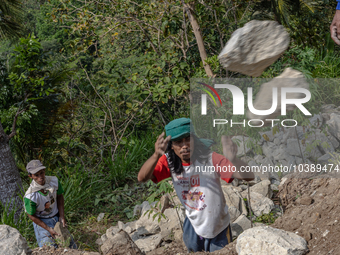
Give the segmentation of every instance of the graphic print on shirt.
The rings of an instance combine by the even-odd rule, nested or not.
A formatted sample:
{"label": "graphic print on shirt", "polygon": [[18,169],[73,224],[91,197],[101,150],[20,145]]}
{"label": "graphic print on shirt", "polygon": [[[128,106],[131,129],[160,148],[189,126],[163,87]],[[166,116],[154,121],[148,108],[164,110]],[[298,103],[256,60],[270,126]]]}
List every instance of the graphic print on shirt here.
{"label": "graphic print on shirt", "polygon": [[45,204],[45,207],[44,212],[46,212],[46,214],[50,214],[51,213],[53,208],[52,207],[55,201],[54,196],[53,198],[53,194],[48,193],[47,197],[49,197],[49,202],[48,200]]}
{"label": "graphic print on shirt", "polygon": [[[188,190],[183,190],[182,193],[182,198],[184,202],[184,204],[190,208],[195,210],[200,211],[205,209],[207,205],[206,205],[204,200],[205,196],[201,190],[200,192],[198,188],[200,185],[200,180],[199,175],[192,175],[190,178],[189,185],[187,186],[190,186]],[[194,188],[193,192],[192,188]]]}

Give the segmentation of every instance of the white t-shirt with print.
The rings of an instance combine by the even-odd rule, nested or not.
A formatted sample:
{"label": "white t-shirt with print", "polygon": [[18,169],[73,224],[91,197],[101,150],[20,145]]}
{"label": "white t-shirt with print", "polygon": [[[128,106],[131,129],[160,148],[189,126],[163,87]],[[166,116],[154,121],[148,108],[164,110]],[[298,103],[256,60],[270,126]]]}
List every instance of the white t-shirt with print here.
{"label": "white t-shirt with print", "polygon": [[55,216],[58,212],[57,202],[58,182],[58,178],[53,178],[55,179],[51,180],[50,185],[55,188],[53,193],[49,192],[48,190],[46,194],[44,194],[40,191],[35,192],[27,195],[24,197],[25,205],[25,211],[30,214],[32,215],[32,214],[40,218],[49,218]]}
{"label": "white t-shirt with print", "polygon": [[[186,215],[190,221],[197,235],[207,238],[214,238],[226,228],[230,222],[230,218],[220,181],[221,178],[230,183],[232,180],[232,172],[228,172],[223,175],[217,172],[209,171],[204,171],[204,167],[213,166],[232,166],[231,162],[221,155],[214,152],[208,157],[208,161],[203,164],[197,161],[193,164],[183,164],[184,172],[178,175],[169,170],[167,159],[167,154],[163,155],[158,162],[153,173],[155,177],[154,182],[158,182],[166,178],[171,176],[173,180],[173,184],[177,194],[182,204],[186,210]],[[203,171],[195,171],[198,167]]]}

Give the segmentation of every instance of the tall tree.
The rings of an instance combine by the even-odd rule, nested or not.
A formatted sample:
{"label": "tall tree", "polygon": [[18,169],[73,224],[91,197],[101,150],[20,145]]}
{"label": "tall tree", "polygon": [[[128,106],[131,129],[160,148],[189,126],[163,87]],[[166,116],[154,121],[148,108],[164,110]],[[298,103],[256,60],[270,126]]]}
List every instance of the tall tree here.
{"label": "tall tree", "polygon": [[[22,184],[19,172],[9,146],[9,141],[15,134],[15,127],[17,118],[23,112],[20,110],[16,113],[13,125],[13,131],[10,135],[6,135],[4,131],[0,120],[0,169],[1,173],[0,182],[0,201],[4,204],[8,204],[13,197],[14,201],[10,205],[10,209],[14,207],[18,208],[16,215],[17,217],[21,210],[21,201],[18,195],[22,189]],[[21,0],[3,0],[0,4],[0,40],[15,38],[18,38],[21,34],[22,28],[21,30],[22,5]],[[4,75],[3,70],[0,74]],[[4,84],[0,84],[0,86],[4,86]]]}
{"label": "tall tree", "polygon": [[22,114],[37,114],[37,103],[49,97],[53,94],[58,93],[60,86],[66,78],[67,71],[60,69],[58,70],[56,66],[52,66],[52,61],[48,59],[48,55],[43,51],[40,43],[33,35],[26,38],[21,38],[19,44],[15,47],[15,51],[12,55],[10,71],[5,68],[0,69],[2,76],[6,78],[1,78],[0,95],[0,168],[1,172],[0,181],[0,200],[4,205],[14,198],[15,203],[10,206],[17,206],[17,215],[21,210],[22,206],[22,202],[18,195],[22,189],[22,184],[19,172],[9,146],[9,141],[16,137],[17,129],[17,124]]}

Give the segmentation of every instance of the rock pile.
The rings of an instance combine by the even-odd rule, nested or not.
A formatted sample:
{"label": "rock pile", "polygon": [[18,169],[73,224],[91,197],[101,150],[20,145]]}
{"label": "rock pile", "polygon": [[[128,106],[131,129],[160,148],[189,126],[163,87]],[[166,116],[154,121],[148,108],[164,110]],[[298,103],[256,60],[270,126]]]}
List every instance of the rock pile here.
{"label": "rock pile", "polygon": [[[280,178],[292,172],[302,170],[301,164],[319,164],[318,167],[324,167],[327,163],[332,163],[339,154],[334,151],[339,147],[340,135],[339,131],[340,123],[340,108],[333,105],[324,105],[320,113],[315,115],[309,119],[310,124],[305,126],[299,126],[288,128],[275,126],[272,130],[264,132],[259,132],[262,140],[256,141],[247,137],[236,136],[232,139],[239,144],[239,148],[245,148],[238,151],[238,156],[247,156],[249,165],[258,170],[262,169],[261,173],[255,173],[263,179],[269,179],[272,184],[278,185]],[[255,149],[251,149],[250,143],[260,147],[264,155],[256,155]],[[276,166],[281,170],[274,172],[264,172],[265,168],[270,166]]]}

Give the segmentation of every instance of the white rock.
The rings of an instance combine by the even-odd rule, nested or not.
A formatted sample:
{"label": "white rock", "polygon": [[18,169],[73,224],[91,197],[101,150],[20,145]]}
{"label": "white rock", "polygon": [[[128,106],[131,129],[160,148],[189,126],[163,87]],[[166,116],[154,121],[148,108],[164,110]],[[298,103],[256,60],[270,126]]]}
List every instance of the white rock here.
{"label": "white rock", "polygon": [[169,208],[164,211],[165,219],[162,217],[160,222],[159,225],[162,232],[170,232],[174,230],[175,229],[181,229],[181,221],[182,223],[184,222],[184,218],[180,208]]}
{"label": "white rock", "polygon": [[288,34],[283,26],[274,21],[260,21],[254,20],[247,23],[244,27],[240,28],[235,31],[218,57],[221,63],[226,69],[237,72],[256,77],[261,75],[265,68],[266,68],[276,61],[284,51],[288,48],[290,39]]}
{"label": "white rock", "polygon": [[251,208],[253,212],[256,216],[261,216],[261,215],[270,213],[271,210],[275,208],[273,201],[270,199],[258,193],[254,192],[250,192],[250,196]]}
{"label": "white rock", "polygon": [[226,205],[227,203],[228,207],[234,207],[238,209],[241,213],[246,215],[248,214],[245,203],[240,193],[234,187],[230,186],[223,186],[222,188],[226,201]]}
{"label": "white rock", "polygon": [[279,190],[278,185],[274,184],[271,184],[270,187],[272,191],[278,191]]}
{"label": "white rock", "polygon": [[106,234],[103,234],[101,237],[102,243],[103,243],[108,239]]}
{"label": "white rock", "polygon": [[[113,238],[113,236],[119,232],[119,228],[117,226],[114,226],[110,227],[110,228],[106,230],[106,239]],[[105,242],[104,239],[103,242]]]}
{"label": "white rock", "polygon": [[153,215],[157,212],[154,212],[149,215],[148,212],[145,216],[143,213],[139,220],[136,221],[136,225],[137,233],[139,236],[146,235],[150,235],[159,233],[161,229],[160,228],[158,224],[158,217],[156,217],[153,221]]}
{"label": "white rock", "polygon": [[25,239],[20,233],[18,230],[7,225],[0,225],[0,246],[1,254],[7,255],[22,255],[31,254],[32,252],[29,247]]}
{"label": "white rock", "polygon": [[125,226],[125,224],[123,222],[119,221],[118,221],[117,225],[120,231],[121,229],[124,230]]}
{"label": "white rock", "polygon": [[145,212],[146,212],[151,209],[151,207],[148,201],[144,201],[141,206],[142,208],[141,212],[141,216],[144,216]]}
{"label": "white rock", "polygon": [[233,238],[238,236],[247,229],[251,228],[251,222],[246,216],[242,214],[231,224],[232,234]]}
{"label": "white rock", "polygon": [[153,235],[148,237],[139,239],[135,241],[135,243],[142,252],[148,252],[153,250],[157,248],[161,242],[162,241],[162,237],[161,234],[156,234],[158,235]]}
{"label": "white rock", "polygon": [[106,213],[100,213],[97,218],[97,222],[99,222],[104,218],[105,214]]}
{"label": "white rock", "polygon": [[240,235],[237,240],[236,248],[238,255],[260,255],[264,254],[297,255],[303,255],[307,253],[308,249],[306,240],[299,236],[293,233],[278,229],[273,228],[268,226],[259,226],[247,230]]}
{"label": "white rock", "polygon": [[[253,192],[255,192],[260,194],[263,196],[270,198],[272,197],[272,192],[270,187],[271,183],[269,180],[264,180],[262,181],[251,187],[250,186],[250,191]],[[248,189],[247,189],[240,194],[245,198],[249,197],[248,196]]]}
{"label": "white rock", "polygon": [[234,222],[241,214],[239,210],[240,209],[238,209],[234,207],[229,207],[228,210],[230,217],[230,222]]}

